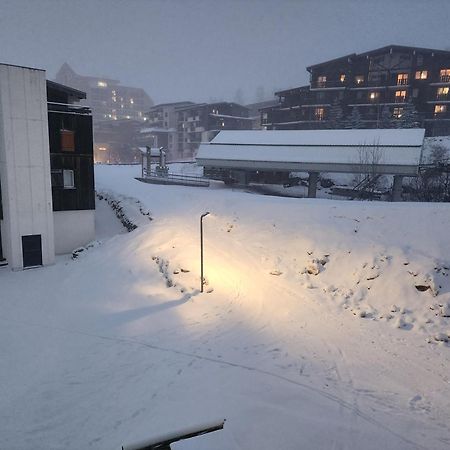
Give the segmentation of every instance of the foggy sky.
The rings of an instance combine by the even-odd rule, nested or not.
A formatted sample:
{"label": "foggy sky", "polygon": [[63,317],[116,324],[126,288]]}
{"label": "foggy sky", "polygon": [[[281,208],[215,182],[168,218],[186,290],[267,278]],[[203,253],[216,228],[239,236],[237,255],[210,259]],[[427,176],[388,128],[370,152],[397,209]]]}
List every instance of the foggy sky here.
{"label": "foggy sky", "polygon": [[263,85],[267,99],[271,98],[274,90],[299,86],[309,81],[306,66],[354,52],[361,52],[391,44],[408,45],[444,49],[450,49],[450,0],[164,0],[0,0],[0,62],[43,68],[47,70],[47,78],[52,79],[63,62],[67,61],[77,73],[118,79],[124,84],[144,88],[155,102],[186,100],[200,101],[233,100],[237,89],[241,88],[247,103],[254,101],[257,87]]}

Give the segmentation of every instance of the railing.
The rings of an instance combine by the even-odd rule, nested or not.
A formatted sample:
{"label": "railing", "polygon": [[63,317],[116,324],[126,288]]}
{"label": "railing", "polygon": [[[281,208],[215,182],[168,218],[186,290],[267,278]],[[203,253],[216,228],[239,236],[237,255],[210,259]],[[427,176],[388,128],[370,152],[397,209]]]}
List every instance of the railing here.
{"label": "railing", "polygon": [[443,82],[450,82],[450,75],[444,75],[440,76],[440,81]]}
{"label": "railing", "polygon": [[181,175],[175,174],[162,174],[156,171],[152,171],[148,172],[144,166],[143,171],[143,178],[156,178],[163,183],[164,183],[166,179],[168,185],[171,181],[178,184],[182,184],[184,182],[191,184],[194,184],[200,186],[209,186],[209,181],[207,178],[200,176]]}
{"label": "railing", "polygon": [[436,100],[445,101],[446,101],[450,100],[450,95],[448,94],[437,94],[436,96]]}
{"label": "railing", "polygon": [[408,85],[409,83],[409,79],[407,78],[405,79],[397,79],[396,84],[397,85],[399,86],[404,85]]}
{"label": "railing", "polygon": [[313,81],[315,82],[311,82],[311,89],[332,88],[340,87],[341,88],[345,88],[347,83],[346,82],[336,81]]}
{"label": "railing", "polygon": [[87,115],[91,115],[91,110],[89,106],[80,105],[74,104],[69,104],[53,102],[47,102],[48,112],[62,112],[74,114]]}

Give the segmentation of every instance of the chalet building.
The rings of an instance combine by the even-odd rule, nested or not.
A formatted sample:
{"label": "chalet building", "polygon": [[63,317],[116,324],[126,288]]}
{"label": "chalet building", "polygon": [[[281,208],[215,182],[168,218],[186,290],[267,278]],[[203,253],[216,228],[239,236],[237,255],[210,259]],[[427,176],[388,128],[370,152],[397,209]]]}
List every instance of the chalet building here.
{"label": "chalet building", "polygon": [[245,107],[236,103],[224,102],[217,103],[204,103],[185,106],[177,109],[177,131],[178,149],[181,155],[185,158],[193,157],[201,142],[208,142],[215,137],[218,132],[222,130],[245,130],[252,129],[252,119],[249,115],[249,110]]}
{"label": "chalet building", "polygon": [[90,109],[77,103],[85,98],[85,93],[45,79],[45,70],[0,64],[0,261],[14,269],[19,269],[54,263],[55,255],[66,253],[95,239],[94,215],[95,209],[93,159],[92,117]]}
{"label": "chalet building", "polygon": [[189,101],[178,102],[159,104],[152,107],[145,114],[147,127],[141,130],[142,135],[147,139],[147,145],[156,148],[165,147],[167,159],[173,161],[183,158],[182,148],[178,149],[178,139],[177,134],[178,122],[178,108],[188,107],[195,104]]}
{"label": "chalet building", "polygon": [[274,107],[264,108],[261,113],[261,123],[264,129],[315,129],[338,128],[398,128],[419,126],[425,128],[427,135],[450,135],[450,51],[391,45],[361,54],[352,54],[307,67],[311,84],[275,93],[279,98],[279,104]]}
{"label": "chalet building", "polygon": [[152,100],[142,88],[131,87],[121,85],[120,81],[103,77],[86,76],[77,74],[67,63],[64,63],[57,73],[55,79],[56,82],[66,85],[86,93],[86,100],[80,104],[91,105],[94,123],[105,120],[110,120],[131,119],[144,121],[144,112],[148,110],[153,104]]}
{"label": "chalet building", "polygon": [[270,99],[272,100],[268,100],[250,104],[246,104],[245,106],[249,111],[249,116],[252,120],[252,129],[262,129],[261,122],[261,116],[260,111],[263,109],[277,106],[279,102],[275,99]]}

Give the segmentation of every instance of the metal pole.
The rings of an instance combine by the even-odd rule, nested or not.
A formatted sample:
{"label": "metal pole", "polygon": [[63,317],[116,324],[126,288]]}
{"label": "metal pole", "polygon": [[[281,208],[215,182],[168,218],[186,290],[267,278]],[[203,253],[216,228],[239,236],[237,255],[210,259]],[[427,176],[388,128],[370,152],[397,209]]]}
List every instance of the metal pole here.
{"label": "metal pole", "polygon": [[210,214],[208,211],[200,216],[200,247],[201,255],[200,259],[201,267],[201,287],[200,292],[203,293],[204,280],[203,271],[203,218]]}

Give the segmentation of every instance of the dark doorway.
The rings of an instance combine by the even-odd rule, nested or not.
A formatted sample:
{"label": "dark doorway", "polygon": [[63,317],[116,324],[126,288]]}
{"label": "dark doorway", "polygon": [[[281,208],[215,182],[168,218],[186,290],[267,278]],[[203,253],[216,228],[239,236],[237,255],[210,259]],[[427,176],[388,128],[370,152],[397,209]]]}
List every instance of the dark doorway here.
{"label": "dark doorway", "polygon": [[29,267],[38,266],[42,265],[42,250],[41,235],[30,235],[28,236],[22,236],[23,264],[24,268]]}

